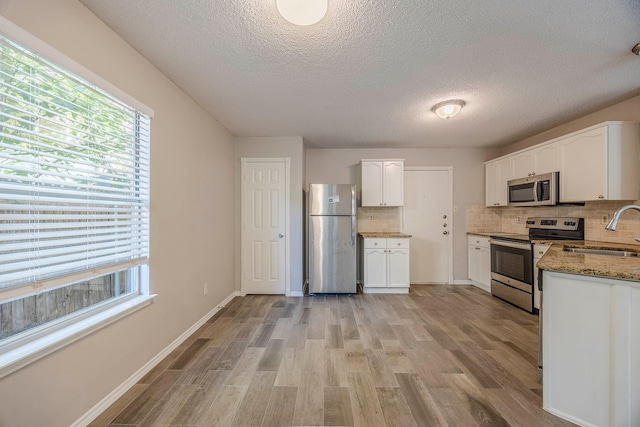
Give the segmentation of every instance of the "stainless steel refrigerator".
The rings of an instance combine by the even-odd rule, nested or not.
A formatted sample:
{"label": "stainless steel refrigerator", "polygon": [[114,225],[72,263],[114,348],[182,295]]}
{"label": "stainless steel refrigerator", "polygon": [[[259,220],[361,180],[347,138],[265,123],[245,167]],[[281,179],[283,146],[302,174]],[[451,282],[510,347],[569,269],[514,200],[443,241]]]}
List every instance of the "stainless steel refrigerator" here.
{"label": "stainless steel refrigerator", "polygon": [[357,230],[356,205],[356,186],[347,184],[310,184],[308,196],[308,252],[309,294],[328,293],[356,293],[357,289],[356,276],[356,234]]}

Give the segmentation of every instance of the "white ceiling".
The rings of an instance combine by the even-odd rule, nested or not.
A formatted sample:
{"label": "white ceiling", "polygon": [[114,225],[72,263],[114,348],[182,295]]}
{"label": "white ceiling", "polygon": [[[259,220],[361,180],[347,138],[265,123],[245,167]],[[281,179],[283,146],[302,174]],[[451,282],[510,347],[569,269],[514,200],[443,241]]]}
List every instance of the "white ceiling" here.
{"label": "white ceiling", "polygon": [[[322,22],[303,28],[286,22],[278,13],[273,0],[80,0],[85,5],[237,136],[267,136],[302,135],[311,147],[478,147],[497,146],[520,140],[640,93],[640,57],[631,53],[632,46],[640,41],[640,0],[501,0],[479,1],[443,0],[329,0],[329,10]],[[460,98],[468,103],[459,115],[447,121],[429,111],[433,104],[449,98]]]}

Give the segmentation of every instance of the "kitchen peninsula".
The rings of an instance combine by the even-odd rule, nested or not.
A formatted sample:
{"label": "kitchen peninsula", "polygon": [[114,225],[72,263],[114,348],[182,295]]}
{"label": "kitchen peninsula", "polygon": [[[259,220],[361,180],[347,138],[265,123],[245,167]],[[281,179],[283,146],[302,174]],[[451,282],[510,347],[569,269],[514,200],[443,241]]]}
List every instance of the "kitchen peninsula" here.
{"label": "kitchen peninsula", "polygon": [[[637,426],[640,422],[640,257],[640,248],[636,245],[620,245],[587,241],[582,244],[554,244],[537,265],[543,272],[542,336],[543,348],[543,408],[554,414],[583,426]],[[611,250],[614,255],[593,253],[594,251]]]}

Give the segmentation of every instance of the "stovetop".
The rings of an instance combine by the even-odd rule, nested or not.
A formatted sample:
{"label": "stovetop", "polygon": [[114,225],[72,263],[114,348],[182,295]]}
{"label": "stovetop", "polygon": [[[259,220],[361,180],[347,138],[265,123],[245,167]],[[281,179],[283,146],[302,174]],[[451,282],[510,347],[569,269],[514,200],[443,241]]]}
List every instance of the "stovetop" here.
{"label": "stovetop", "polygon": [[529,230],[529,234],[505,233],[494,233],[489,236],[494,239],[523,242],[530,242],[533,240],[584,240],[584,219],[571,217],[532,217],[527,219],[526,226]]}

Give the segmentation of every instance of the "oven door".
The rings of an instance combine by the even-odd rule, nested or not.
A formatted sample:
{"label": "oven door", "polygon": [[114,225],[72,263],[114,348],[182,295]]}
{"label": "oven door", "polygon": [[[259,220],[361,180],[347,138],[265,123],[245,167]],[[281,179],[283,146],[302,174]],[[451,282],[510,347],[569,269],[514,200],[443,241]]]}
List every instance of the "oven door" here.
{"label": "oven door", "polygon": [[493,279],[528,293],[533,294],[533,266],[532,245],[528,242],[516,242],[493,239],[490,240],[491,262],[491,275]]}

